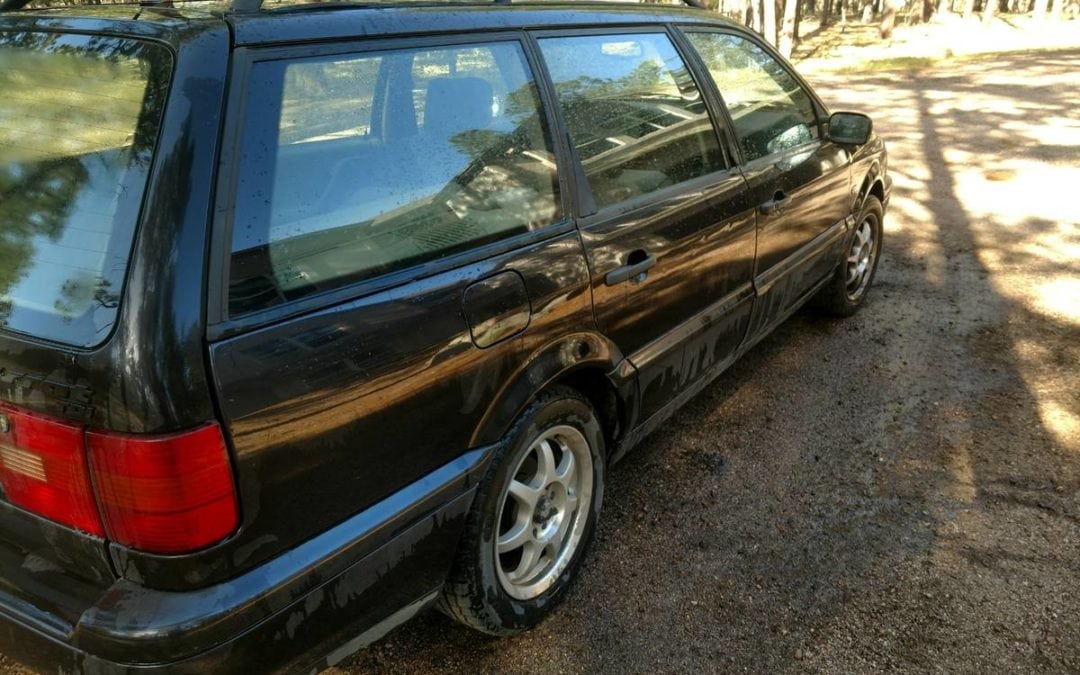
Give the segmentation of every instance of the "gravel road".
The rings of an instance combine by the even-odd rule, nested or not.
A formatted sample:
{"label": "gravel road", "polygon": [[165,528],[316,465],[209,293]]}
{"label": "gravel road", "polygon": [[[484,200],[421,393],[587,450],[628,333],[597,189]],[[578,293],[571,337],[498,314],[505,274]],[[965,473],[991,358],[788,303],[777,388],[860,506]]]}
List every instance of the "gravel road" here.
{"label": "gravel road", "polygon": [[869,111],[890,146],[897,188],[886,222],[887,247],[871,302],[858,317],[837,323],[803,311],[753,351],[611,472],[602,523],[580,579],[561,610],[534,631],[509,640],[490,639],[457,626],[436,612],[424,615],[346,663],[336,672],[362,673],[823,671],[1080,672],[1080,210],[1075,203],[1080,184],[1080,51],[1041,53],[939,67],[933,71],[810,76],[834,108]]}
{"label": "gravel road", "polygon": [[886,223],[887,247],[870,304],[856,317],[839,323],[801,312],[742,360],[611,472],[601,526],[579,581],[557,613],[534,631],[512,639],[494,640],[457,626],[436,612],[425,614],[331,672],[341,673],[848,672],[1080,672],[1080,224],[1076,196],[1080,188],[1080,51],[1015,56],[938,68],[932,72],[811,76],[833,107],[869,111],[890,145],[896,188]]}

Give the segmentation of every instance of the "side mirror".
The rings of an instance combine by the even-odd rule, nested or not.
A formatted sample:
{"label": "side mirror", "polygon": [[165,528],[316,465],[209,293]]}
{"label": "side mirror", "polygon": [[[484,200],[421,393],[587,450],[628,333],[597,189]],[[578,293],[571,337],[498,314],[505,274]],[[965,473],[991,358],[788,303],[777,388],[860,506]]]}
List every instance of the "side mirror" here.
{"label": "side mirror", "polygon": [[872,131],[872,120],[864,114],[847,112],[838,112],[831,115],[828,121],[828,135],[829,139],[839,144],[852,145],[861,145],[866,143],[870,138]]}

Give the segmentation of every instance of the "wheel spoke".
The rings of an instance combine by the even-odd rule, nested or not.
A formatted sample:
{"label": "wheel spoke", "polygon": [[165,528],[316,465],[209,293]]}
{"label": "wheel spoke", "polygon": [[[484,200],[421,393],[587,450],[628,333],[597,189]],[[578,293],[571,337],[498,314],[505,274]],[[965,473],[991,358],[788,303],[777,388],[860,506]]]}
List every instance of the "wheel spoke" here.
{"label": "wheel spoke", "polygon": [[536,449],[538,459],[537,470],[538,483],[536,485],[537,489],[545,487],[556,480],[556,467],[552,447],[553,439],[547,439],[537,444]]}
{"label": "wheel spoke", "polygon": [[576,489],[567,488],[567,493],[565,497],[565,507],[566,517],[568,518],[576,512],[579,502]]}
{"label": "wheel spoke", "polygon": [[562,545],[570,528],[571,519],[568,513],[563,519],[559,527],[547,541],[543,543],[544,548],[547,552],[549,558],[556,559],[561,551]]}
{"label": "wheel spoke", "polygon": [[507,575],[511,582],[518,583],[528,579],[540,558],[542,551],[541,545],[532,539],[526,542],[522,548],[522,557],[516,569],[512,571]]}
{"label": "wheel spoke", "polygon": [[520,508],[525,512],[531,514],[535,508],[540,495],[540,490],[525,484],[517,480],[511,480],[510,484],[508,488],[508,493],[518,500]]}
{"label": "wheel spoke", "polygon": [[497,544],[497,552],[501,554],[514,550],[523,546],[533,538],[531,537],[532,527],[531,519],[523,511],[519,511],[520,515],[512,528],[504,534],[499,536]]}
{"label": "wheel spoke", "polygon": [[568,491],[576,476],[576,463],[573,453],[569,451],[564,451],[561,460],[555,471],[555,480],[567,487]]}

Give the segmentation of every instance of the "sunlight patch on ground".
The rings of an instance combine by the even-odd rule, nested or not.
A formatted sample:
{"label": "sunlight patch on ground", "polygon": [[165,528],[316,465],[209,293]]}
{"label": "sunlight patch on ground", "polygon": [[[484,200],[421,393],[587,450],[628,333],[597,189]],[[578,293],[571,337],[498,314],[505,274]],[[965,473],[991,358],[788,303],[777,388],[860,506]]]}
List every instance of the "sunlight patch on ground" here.
{"label": "sunlight patch on ground", "polygon": [[[1070,381],[1070,371],[1075,372],[1076,365],[1073,361],[1079,352],[1074,351],[1072,355],[1054,353],[1037,339],[1021,339],[1016,342],[1015,351],[1023,366],[1020,372],[1035,399],[1043,428],[1063,447],[1080,453],[1080,401],[1075,390],[1075,382]],[[1056,367],[1052,364],[1065,360],[1065,368]]]}
{"label": "sunlight patch on ground", "polygon": [[1044,124],[1024,130],[1025,135],[1036,143],[1051,145],[1074,146],[1080,146],[1080,120],[1070,119],[1062,117],[1055,117],[1045,120]]}
{"label": "sunlight patch on ground", "polygon": [[1080,278],[1059,278],[1039,286],[1037,292],[1036,303],[1044,313],[1056,316],[1080,327]]}
{"label": "sunlight patch on ground", "polygon": [[1080,435],[1080,417],[1057,402],[1052,400],[1041,399],[1039,408],[1042,421],[1046,428],[1059,439],[1065,447],[1080,451],[1080,444],[1076,440]]}

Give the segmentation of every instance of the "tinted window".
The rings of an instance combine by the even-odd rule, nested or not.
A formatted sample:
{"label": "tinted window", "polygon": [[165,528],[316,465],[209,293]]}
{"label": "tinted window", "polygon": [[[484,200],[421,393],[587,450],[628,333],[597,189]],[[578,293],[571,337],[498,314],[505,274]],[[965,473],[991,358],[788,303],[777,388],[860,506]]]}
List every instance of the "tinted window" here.
{"label": "tinted window", "polygon": [[167,86],[170,56],[165,49],[119,38],[0,31],[0,327],[76,346],[94,346],[105,339],[113,326]]}
{"label": "tinted window", "polygon": [[700,55],[713,78],[733,119],[735,129],[744,157],[748,161],[804,144],[820,137],[814,106],[809,95],[780,63],[755,44],[739,36],[715,33],[690,33],[688,37]]}
{"label": "tinted window", "polygon": [[570,136],[583,164],[597,207],[610,205],[720,170],[725,168],[718,141],[698,89],[667,35],[659,34],[550,37],[539,41],[552,77]]}
{"label": "tinted window", "polygon": [[448,255],[549,224],[557,217],[557,185],[554,159],[540,119],[537,95],[520,47],[515,42],[418,50],[400,50],[300,60],[265,62],[254,65],[240,164],[233,238],[230,311],[244,313]]}

